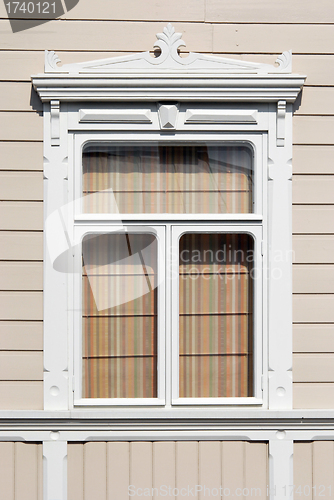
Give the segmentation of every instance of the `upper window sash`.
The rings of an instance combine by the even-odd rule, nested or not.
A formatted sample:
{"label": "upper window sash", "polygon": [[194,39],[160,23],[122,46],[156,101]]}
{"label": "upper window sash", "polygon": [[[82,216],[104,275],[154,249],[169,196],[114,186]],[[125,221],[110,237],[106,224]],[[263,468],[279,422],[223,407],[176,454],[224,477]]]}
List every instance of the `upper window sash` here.
{"label": "upper window sash", "polygon": [[[78,221],[95,221],[144,220],[197,220],[202,219],[223,220],[262,220],[263,205],[263,135],[258,133],[248,134],[228,134],[224,133],[200,134],[177,134],[170,138],[159,133],[145,134],[141,133],[135,134],[113,133],[112,135],[104,133],[95,133],[87,134],[77,133],[74,138],[74,176],[73,183],[74,219]],[[248,148],[253,155],[253,180],[252,184],[253,198],[253,205],[252,212],[245,213],[239,212],[229,213],[218,211],[212,212],[208,211],[199,213],[179,212],[172,213],[160,212],[122,213],[109,213],[105,211],[98,213],[88,213],[85,204],[83,193],[84,189],[83,176],[83,166],[82,155],[87,145],[129,145],[137,147],[147,143],[165,147],[163,145],[180,147],[193,146],[197,144],[207,144],[215,150],[215,148],[232,146],[232,148],[239,145]]]}

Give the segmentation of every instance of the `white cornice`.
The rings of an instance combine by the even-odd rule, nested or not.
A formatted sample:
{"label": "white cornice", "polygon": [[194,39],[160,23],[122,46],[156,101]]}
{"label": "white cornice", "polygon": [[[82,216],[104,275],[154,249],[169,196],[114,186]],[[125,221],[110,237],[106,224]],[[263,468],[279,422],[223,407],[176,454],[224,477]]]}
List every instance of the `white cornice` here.
{"label": "white cornice", "polygon": [[132,416],[127,410],[104,412],[94,410],[49,412],[45,411],[0,411],[0,441],[46,441],[56,439],[60,441],[94,441],[177,440],[224,440],[228,439],[237,440],[268,440],[277,438],[277,431],[284,430],[288,439],[299,440],[334,440],[334,413],[330,410],[320,410],[267,411],[263,412],[257,410],[241,411],[219,411],[215,417],[207,418],[204,411],[194,413],[190,409],[182,419],[168,413],[164,417],[152,418],[147,411],[139,412],[140,416]]}
{"label": "white cornice", "polygon": [[151,408],[114,408],[108,409],[94,408],[52,411],[40,410],[0,410],[0,427],[10,426],[15,423],[24,425],[36,420],[48,422],[64,422],[68,426],[70,421],[76,421],[78,425],[85,423],[89,425],[111,424],[113,421],[115,426],[127,424],[131,426],[139,425],[159,425],[163,427],[171,425],[191,426],[196,425],[221,425],[237,427],[239,425],[254,425],[269,426],[281,423],[297,426],[321,426],[328,425],[334,430],[334,410],[325,409],[264,410],[255,408],[243,409],[216,408],[210,410],[198,408],[185,409],[181,408],[174,408],[170,410],[162,409],[154,409],[154,415]]}
{"label": "white cornice", "polygon": [[74,101],[137,101],[160,100],[195,101],[224,101],[235,102],[239,101],[274,102],[280,100],[291,102],[295,100],[304,83],[305,77],[297,75],[224,75],[215,73],[202,75],[176,74],[127,74],[86,76],[80,75],[40,75],[33,77],[33,84],[43,103],[51,100]]}
{"label": "white cornice", "polygon": [[44,103],[51,100],[76,101],[92,101],[96,100],[121,101],[165,100],[236,101],[273,101],[284,100],[292,103],[296,98],[305,80],[304,76],[291,74],[291,51],[284,52],[276,61],[276,65],[253,63],[196,53],[191,53],[186,57],[179,57],[178,48],[185,44],[181,39],[181,33],[175,33],[173,26],[169,25],[162,32],[157,34],[158,41],[154,46],[160,49],[159,57],[154,57],[148,52],[89,62],[58,66],[59,58],[54,52],[46,51],[45,64],[45,73],[32,77],[34,87]]}

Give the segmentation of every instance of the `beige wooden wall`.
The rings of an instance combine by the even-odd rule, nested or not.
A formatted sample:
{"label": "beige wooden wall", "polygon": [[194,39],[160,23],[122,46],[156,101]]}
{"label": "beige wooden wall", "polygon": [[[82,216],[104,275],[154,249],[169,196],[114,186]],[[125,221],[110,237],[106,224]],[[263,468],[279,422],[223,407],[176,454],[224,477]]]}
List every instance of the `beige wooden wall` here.
{"label": "beige wooden wall", "polygon": [[14,442],[0,442],[0,496],[1,500],[43,500],[42,482],[43,467],[42,458],[42,444]]}
{"label": "beige wooden wall", "polygon": [[115,0],[80,0],[78,5],[61,19],[21,32],[12,34],[5,12],[4,3],[0,3],[0,201],[1,233],[0,238],[0,408],[42,408],[42,157],[42,124],[41,105],[31,89],[30,75],[43,71],[44,49],[55,50],[64,64],[107,57],[125,52],[143,51],[152,47],[155,35],[170,20],[182,34],[188,50],[226,55],[247,60],[273,63],[277,55],[290,47],[293,52],[293,70],[308,76],[301,101],[296,106],[294,121],[293,197],[294,203],[293,231],[295,256],[294,277],[294,401],[295,407],[334,407],[334,164],[332,159],[334,151],[334,25],[330,22],[334,17],[334,2],[330,0],[283,0],[277,1],[259,0],[255,4],[245,0],[226,2],[219,0],[129,0],[122,2]]}
{"label": "beige wooden wall", "polygon": [[[69,443],[68,448],[68,500],[128,500],[128,486],[133,484],[136,488],[159,488],[163,485],[179,488],[197,485],[205,485],[211,490],[220,486],[227,488],[235,495],[236,488],[249,488],[251,497],[259,497],[259,492],[251,489],[260,487],[262,499],[267,497],[268,471],[268,448],[266,443],[232,442],[199,442],[149,442]],[[42,445],[33,443],[0,442],[0,497],[9,500],[42,500]],[[334,441],[317,441],[315,442],[295,442],[294,447],[294,474],[295,496],[301,500],[311,500],[319,497],[332,498],[334,481]],[[206,497],[199,491],[199,500]],[[181,468],[180,464],[187,465]]]}
{"label": "beige wooden wall", "polygon": [[[200,442],[95,442],[68,444],[68,500],[129,500],[128,486],[132,485],[130,497],[139,498],[140,494],[147,499],[163,498],[161,486],[167,486],[168,495],[164,497],[174,499],[173,488],[179,489],[179,498],[191,497],[191,494],[184,495],[190,486],[194,495],[196,485],[203,486],[202,491],[198,491],[198,499],[211,498],[215,493],[213,488],[228,488],[234,497],[245,498],[237,488],[249,488],[249,496],[266,499],[268,479],[268,448],[266,443],[204,441]],[[210,496],[208,490],[204,490],[205,485],[210,491]],[[152,488],[157,488],[152,494]],[[181,487],[186,489],[181,492]],[[247,494],[247,489],[242,492]],[[220,494],[215,498],[221,498]]]}

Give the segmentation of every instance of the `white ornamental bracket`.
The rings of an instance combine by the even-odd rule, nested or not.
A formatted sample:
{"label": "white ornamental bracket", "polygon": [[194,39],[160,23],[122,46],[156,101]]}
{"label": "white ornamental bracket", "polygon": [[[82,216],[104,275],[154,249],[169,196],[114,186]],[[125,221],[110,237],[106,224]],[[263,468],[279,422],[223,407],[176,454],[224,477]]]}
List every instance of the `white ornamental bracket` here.
{"label": "white ornamental bracket", "polygon": [[278,147],[284,147],[285,141],[285,127],[286,105],[286,101],[278,101],[277,106],[276,135],[276,139],[277,139],[276,143]]}
{"label": "white ornamental bracket", "polygon": [[175,130],[176,128],[178,112],[178,106],[174,104],[169,105],[167,104],[162,104],[158,106],[158,113],[161,129]]}

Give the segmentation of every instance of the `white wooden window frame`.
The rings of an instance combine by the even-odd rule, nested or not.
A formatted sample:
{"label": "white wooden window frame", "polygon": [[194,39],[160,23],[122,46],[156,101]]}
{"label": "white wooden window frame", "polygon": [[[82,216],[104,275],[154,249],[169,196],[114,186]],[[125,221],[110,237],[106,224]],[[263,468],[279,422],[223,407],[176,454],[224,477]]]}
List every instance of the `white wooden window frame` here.
{"label": "white wooden window frame", "polygon": [[[74,379],[74,406],[139,406],[202,405],[217,406],[222,405],[237,406],[264,405],[261,385],[264,364],[263,355],[263,344],[266,334],[263,334],[263,315],[266,310],[266,299],[263,292],[265,286],[263,282],[261,249],[266,217],[266,187],[263,182],[266,133],[233,134],[225,132],[221,133],[173,134],[172,138],[160,132],[156,133],[102,133],[97,130],[89,134],[84,133],[74,134],[73,139],[74,149],[73,162],[74,168],[69,173],[69,186],[72,200],[69,226],[73,228],[72,238],[76,245],[77,254],[74,268],[79,269],[81,260],[81,243],[84,235],[90,233],[106,233],[119,231],[121,225],[129,228],[130,232],[150,230],[151,227],[158,232],[160,244],[164,246],[159,253],[158,273],[166,275],[166,284],[161,282],[159,286],[158,313],[158,398],[109,399],[81,398],[82,362],[82,331],[81,274],[74,274],[73,286],[68,295],[74,297],[73,312],[73,327],[74,363],[73,367]],[[254,397],[222,398],[178,398],[178,376],[179,367],[178,354],[178,281],[169,277],[178,275],[178,270],[170,259],[171,255],[177,255],[175,235],[188,229],[195,232],[248,233],[254,237],[256,262],[254,325]],[[225,146],[239,145],[248,146],[252,152],[253,186],[253,213],[241,214],[130,214],[84,213],[82,209],[83,175],[82,158],[85,145],[116,145],[136,144],[140,145],[149,144],[184,145],[205,144]],[[166,233],[165,238],[162,227],[157,225],[163,221]],[[201,225],[204,219],[208,222],[206,226]],[[113,226],[116,221],[119,225]]]}
{"label": "white wooden window frame", "polygon": [[[247,62],[194,53],[190,53],[188,57],[179,57],[177,50],[183,43],[169,24],[157,37],[161,54],[155,58],[147,52],[129,56],[58,66],[59,59],[54,52],[46,52],[45,73],[33,77],[34,86],[44,104],[45,248],[44,283],[44,403],[46,410],[65,410],[73,408],[73,325],[68,310],[74,307],[68,283],[69,274],[57,272],[54,260],[58,248],[62,249],[62,242],[55,240],[55,226],[49,223],[58,215],[58,228],[67,223],[70,227],[74,219],[62,216],[63,207],[73,203],[71,177],[75,163],[74,137],[87,135],[91,138],[105,134],[117,141],[123,136],[139,134],[142,141],[150,140],[155,133],[167,141],[181,136],[185,142],[193,143],[197,137],[229,134],[237,139],[256,136],[264,138],[261,150],[263,165],[263,192],[268,191],[262,210],[264,266],[263,295],[267,305],[263,308],[263,326],[265,333],[263,340],[264,366],[262,410],[292,410],[292,251],[291,214],[292,105],[303,85],[305,77],[291,73],[291,52],[284,52],[273,65]],[[242,223],[246,225],[259,224],[258,214],[244,214]],[[75,212],[75,224],[90,224],[89,216]],[[126,416],[141,415],[139,408],[128,408]],[[113,223],[112,219],[101,215],[97,225]],[[203,219],[194,215],[187,218],[187,224]],[[175,415],[187,417],[181,408],[174,408]],[[233,216],[224,216],[223,223],[233,223]],[[211,223],[222,223],[219,217],[211,216]],[[166,392],[166,412],[172,397]],[[271,278],[274,270],[280,274],[280,280]],[[157,415],[158,408],[150,408],[150,416]],[[142,217],[141,224],[149,223],[149,217]],[[170,360],[166,358],[166,378]],[[208,418],[211,411],[208,407],[205,411]],[[284,257],[275,261],[277,253]],[[185,224],[181,216],[177,223]],[[141,223],[138,219],[130,223]]]}

